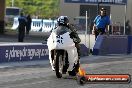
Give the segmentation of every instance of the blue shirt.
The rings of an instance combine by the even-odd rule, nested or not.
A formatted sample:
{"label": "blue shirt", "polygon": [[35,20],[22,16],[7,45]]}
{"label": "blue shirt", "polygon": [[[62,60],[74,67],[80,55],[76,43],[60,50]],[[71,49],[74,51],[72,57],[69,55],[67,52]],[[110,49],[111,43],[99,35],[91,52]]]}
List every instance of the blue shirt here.
{"label": "blue shirt", "polygon": [[110,24],[110,20],[109,16],[106,16],[102,17],[99,15],[95,17],[97,18],[94,19],[95,26],[96,24],[97,29],[100,28],[101,28],[105,29],[107,27],[105,26]]}
{"label": "blue shirt", "polygon": [[18,18],[19,24],[19,26],[24,27],[22,26],[26,26],[27,20],[25,16],[21,16]]}

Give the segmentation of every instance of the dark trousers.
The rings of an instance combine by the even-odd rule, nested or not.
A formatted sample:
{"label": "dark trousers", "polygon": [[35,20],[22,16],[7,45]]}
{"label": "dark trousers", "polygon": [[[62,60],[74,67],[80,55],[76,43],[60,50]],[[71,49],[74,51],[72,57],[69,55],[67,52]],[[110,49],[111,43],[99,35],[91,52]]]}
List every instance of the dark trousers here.
{"label": "dark trousers", "polygon": [[31,30],[31,25],[27,25],[26,28],[26,34],[29,34],[30,28]]}
{"label": "dark trousers", "polygon": [[25,33],[25,27],[19,27],[18,34],[18,42],[23,42],[24,41]]}
{"label": "dark trousers", "polygon": [[95,29],[94,34],[95,32],[95,41],[97,39],[98,35],[102,35],[105,34],[105,28],[97,28],[99,29]]}

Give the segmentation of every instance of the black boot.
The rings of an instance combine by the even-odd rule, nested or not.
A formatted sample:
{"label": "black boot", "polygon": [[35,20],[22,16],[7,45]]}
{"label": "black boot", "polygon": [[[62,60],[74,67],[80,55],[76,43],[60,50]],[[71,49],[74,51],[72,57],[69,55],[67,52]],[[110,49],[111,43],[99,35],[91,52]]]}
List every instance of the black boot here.
{"label": "black boot", "polygon": [[77,63],[78,64],[74,64],[73,70],[68,72],[70,76],[76,76],[76,75],[79,71],[80,64],[79,59]]}
{"label": "black boot", "polygon": [[76,73],[73,69],[72,71],[68,71],[69,75],[72,76],[76,76]]}

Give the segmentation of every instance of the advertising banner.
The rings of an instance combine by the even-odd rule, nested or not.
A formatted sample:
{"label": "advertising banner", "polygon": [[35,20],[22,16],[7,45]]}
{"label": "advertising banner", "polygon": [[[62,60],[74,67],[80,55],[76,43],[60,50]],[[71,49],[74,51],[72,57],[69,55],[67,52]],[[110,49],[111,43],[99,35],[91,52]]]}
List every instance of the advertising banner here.
{"label": "advertising banner", "polygon": [[[40,44],[42,43],[38,44],[36,44],[30,43],[32,44],[21,43],[23,44],[17,43],[19,44],[15,43],[17,44],[0,44],[0,63],[7,62],[17,62],[15,61],[19,62],[22,61],[26,61],[41,60],[49,60],[49,53],[48,46],[45,44]],[[79,45],[81,46],[81,50],[79,51],[83,52],[81,56],[87,56],[88,54],[88,48],[83,44]]]}
{"label": "advertising banner", "polygon": [[26,45],[18,45],[4,46],[0,46],[0,62],[10,62],[14,61],[12,62],[17,61],[22,61],[37,60],[43,60],[48,59],[48,52],[49,54],[47,45],[28,45],[24,44]]}
{"label": "advertising banner", "polygon": [[100,3],[105,4],[110,4],[119,5],[123,5],[127,4],[127,0],[65,0],[65,3],[83,3],[96,4]]}

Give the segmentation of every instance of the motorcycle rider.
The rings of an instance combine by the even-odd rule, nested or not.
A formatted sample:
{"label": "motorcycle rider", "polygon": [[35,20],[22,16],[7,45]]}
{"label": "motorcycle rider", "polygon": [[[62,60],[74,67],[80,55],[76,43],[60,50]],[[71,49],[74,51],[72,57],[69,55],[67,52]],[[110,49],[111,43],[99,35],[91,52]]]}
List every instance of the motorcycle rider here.
{"label": "motorcycle rider", "polygon": [[[60,16],[57,20],[57,24],[58,26],[53,30],[62,29],[69,29],[70,34],[70,38],[72,38],[74,43],[75,43],[75,47],[77,48],[78,58],[79,59],[80,59],[80,47],[79,42],[80,44],[81,40],[78,35],[77,33],[77,29],[71,24],[70,25],[69,20],[67,16]],[[69,71],[69,76],[71,74],[72,75],[76,75],[76,73],[72,73],[72,71]],[[76,72],[78,72],[78,69],[75,69],[75,67],[73,67]],[[78,61],[78,67],[79,65],[79,60]]]}
{"label": "motorcycle rider", "polygon": [[[78,55],[80,59],[80,48],[79,44],[81,41],[81,40],[78,35],[77,33],[77,29],[73,26],[75,25],[70,24],[69,21],[68,17],[66,16],[60,16],[57,20],[58,27],[59,26],[64,27],[68,27],[66,28],[70,29],[70,36],[73,40],[75,44],[75,46],[77,49]],[[57,26],[56,29],[58,28]]]}

